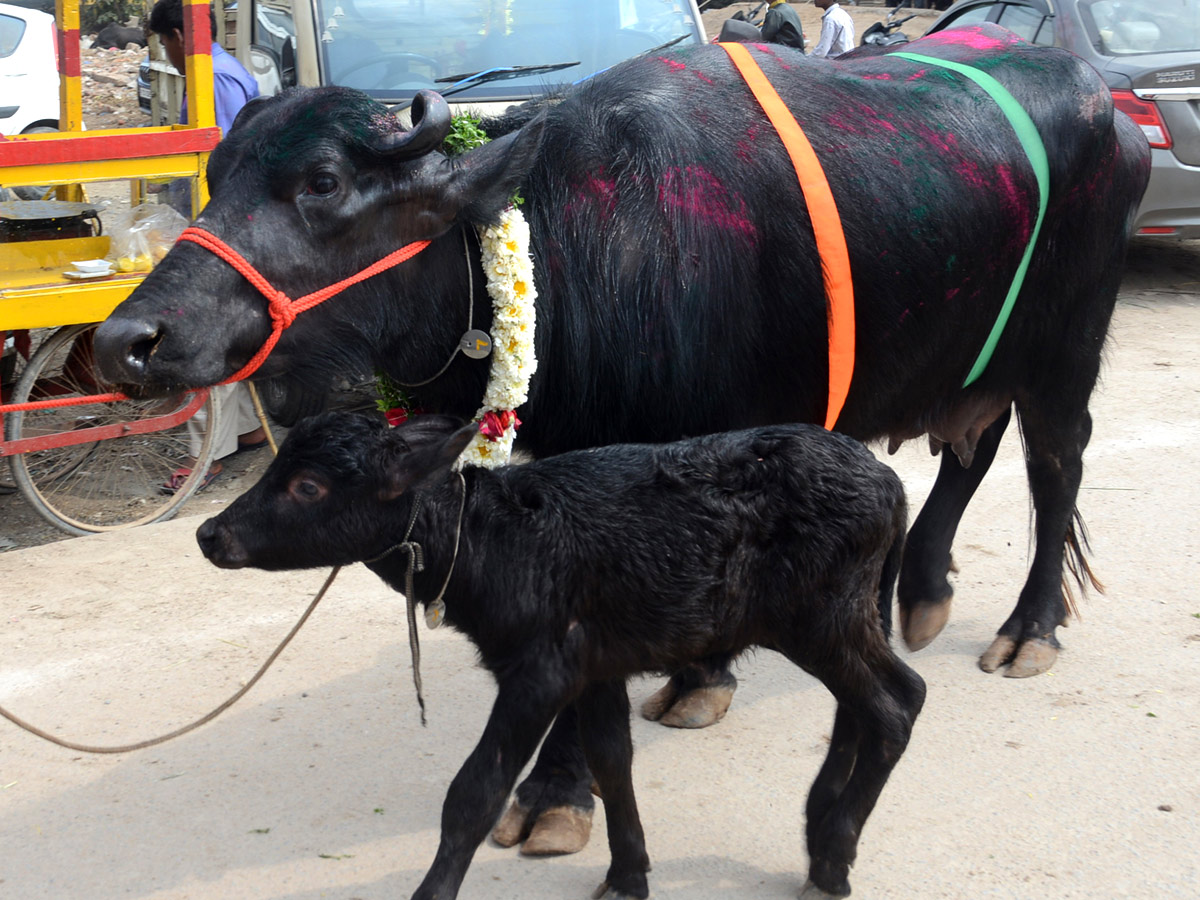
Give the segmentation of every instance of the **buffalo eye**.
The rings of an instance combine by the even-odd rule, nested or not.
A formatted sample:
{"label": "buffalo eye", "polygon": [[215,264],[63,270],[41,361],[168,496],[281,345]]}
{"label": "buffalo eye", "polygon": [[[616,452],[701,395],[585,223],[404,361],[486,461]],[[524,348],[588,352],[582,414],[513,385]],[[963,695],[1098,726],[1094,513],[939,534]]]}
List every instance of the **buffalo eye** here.
{"label": "buffalo eye", "polygon": [[305,503],[313,503],[322,500],[328,493],[327,487],[311,477],[303,476],[298,476],[289,483],[288,492],[295,500]]}
{"label": "buffalo eye", "polygon": [[327,172],[317,172],[310,177],[306,187],[306,194],[317,196],[328,196],[334,194],[338,189],[340,185],[338,178],[334,174]]}

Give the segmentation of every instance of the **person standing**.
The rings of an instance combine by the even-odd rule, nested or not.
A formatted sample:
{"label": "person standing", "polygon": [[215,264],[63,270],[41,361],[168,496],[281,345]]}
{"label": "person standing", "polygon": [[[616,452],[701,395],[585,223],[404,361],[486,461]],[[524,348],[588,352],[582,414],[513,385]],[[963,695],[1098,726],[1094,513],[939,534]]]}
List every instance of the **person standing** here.
{"label": "person standing", "polygon": [[821,34],[818,43],[811,53],[814,57],[833,57],[849,51],[854,48],[854,23],[849,14],[841,8],[837,0],[813,0],[815,6],[823,10]]}
{"label": "person standing", "polygon": [[774,0],[770,4],[761,28],[761,33],[763,41],[783,44],[803,51],[805,47],[802,24],[798,15],[786,0]]}
{"label": "person standing", "polygon": [[[237,452],[258,449],[267,445],[267,437],[258,421],[247,386],[241,382],[212,388],[221,407],[220,427],[215,440],[214,462],[200,484],[203,489],[224,470],[221,459]],[[256,80],[238,61],[214,40],[211,47],[214,84],[213,88],[216,123],[224,134],[228,133],[238,113],[248,101],[260,95]],[[147,29],[158,36],[173,67],[184,75],[185,65],[183,0],[157,0],[148,18]],[[206,426],[202,411],[187,421],[191,456],[184,466],[176,469],[160,489],[166,493],[175,493],[192,472],[202,439],[201,429]],[[188,179],[167,186],[172,206],[191,219],[191,185]],[[180,124],[188,125],[186,99],[180,115]],[[215,39],[216,22],[210,6],[210,26]]]}

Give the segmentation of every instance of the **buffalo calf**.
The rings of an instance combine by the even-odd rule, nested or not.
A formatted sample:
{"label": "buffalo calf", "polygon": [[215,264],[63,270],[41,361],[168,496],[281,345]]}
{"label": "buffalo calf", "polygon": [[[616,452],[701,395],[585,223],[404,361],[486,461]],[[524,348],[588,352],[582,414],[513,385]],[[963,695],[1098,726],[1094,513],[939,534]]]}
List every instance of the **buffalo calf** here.
{"label": "buffalo calf", "polygon": [[[333,413],[305,420],[293,430],[259,483],[197,532],[204,554],[218,566],[280,570],[363,562],[399,591],[411,576],[413,596],[428,605],[443,590],[445,621],[470,637],[499,686],[483,737],[450,785],[444,806],[440,850],[414,898],[455,898],[473,854],[500,814],[507,795],[556,715],[572,706],[587,759],[606,807],[611,860],[603,892],[608,898],[647,898],[649,862],[632,786],[627,677],[647,671],[673,671],[692,662],[757,646],[777,651],[822,681],[838,701],[831,746],[806,802],[812,892],[846,896],[860,830],[904,748],[925,696],[924,682],[892,652],[878,611],[889,604],[903,546],[907,514],[903,488],[894,473],[853,440],[806,425],[784,425],[711,435],[663,445],[611,445],[502,469],[452,468],[476,429],[444,416],[423,416],[393,430],[373,418]],[[424,561],[410,575],[410,552]]]}

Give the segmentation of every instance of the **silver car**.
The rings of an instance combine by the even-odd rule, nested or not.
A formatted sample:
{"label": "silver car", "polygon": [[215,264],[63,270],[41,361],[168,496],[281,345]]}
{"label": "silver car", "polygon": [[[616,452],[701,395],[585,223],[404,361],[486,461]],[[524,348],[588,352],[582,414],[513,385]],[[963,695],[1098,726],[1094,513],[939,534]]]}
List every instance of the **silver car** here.
{"label": "silver car", "polygon": [[1200,0],[961,0],[937,19],[927,33],[986,21],[1001,24],[1033,43],[1063,47],[1089,61],[1101,74],[1112,91],[1117,106],[1139,123],[1152,148],[1152,177],[1137,217],[1136,234],[1200,238]]}

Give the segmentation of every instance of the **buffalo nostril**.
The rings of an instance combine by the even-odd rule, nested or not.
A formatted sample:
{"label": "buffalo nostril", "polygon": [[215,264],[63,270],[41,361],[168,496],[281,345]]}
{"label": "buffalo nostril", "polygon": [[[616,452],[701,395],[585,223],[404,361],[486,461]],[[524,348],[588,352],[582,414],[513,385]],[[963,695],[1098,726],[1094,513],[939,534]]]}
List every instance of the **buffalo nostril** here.
{"label": "buffalo nostril", "polygon": [[230,531],[221,525],[217,518],[212,518],[201,524],[196,533],[197,542],[204,556],[215,565],[224,568],[241,568],[247,564],[245,551],[233,537]]}
{"label": "buffalo nostril", "polygon": [[94,337],[95,356],[103,378],[112,383],[137,383],[143,380],[152,354],[163,336],[161,329],[153,323],[132,319],[110,318],[97,327]]}

